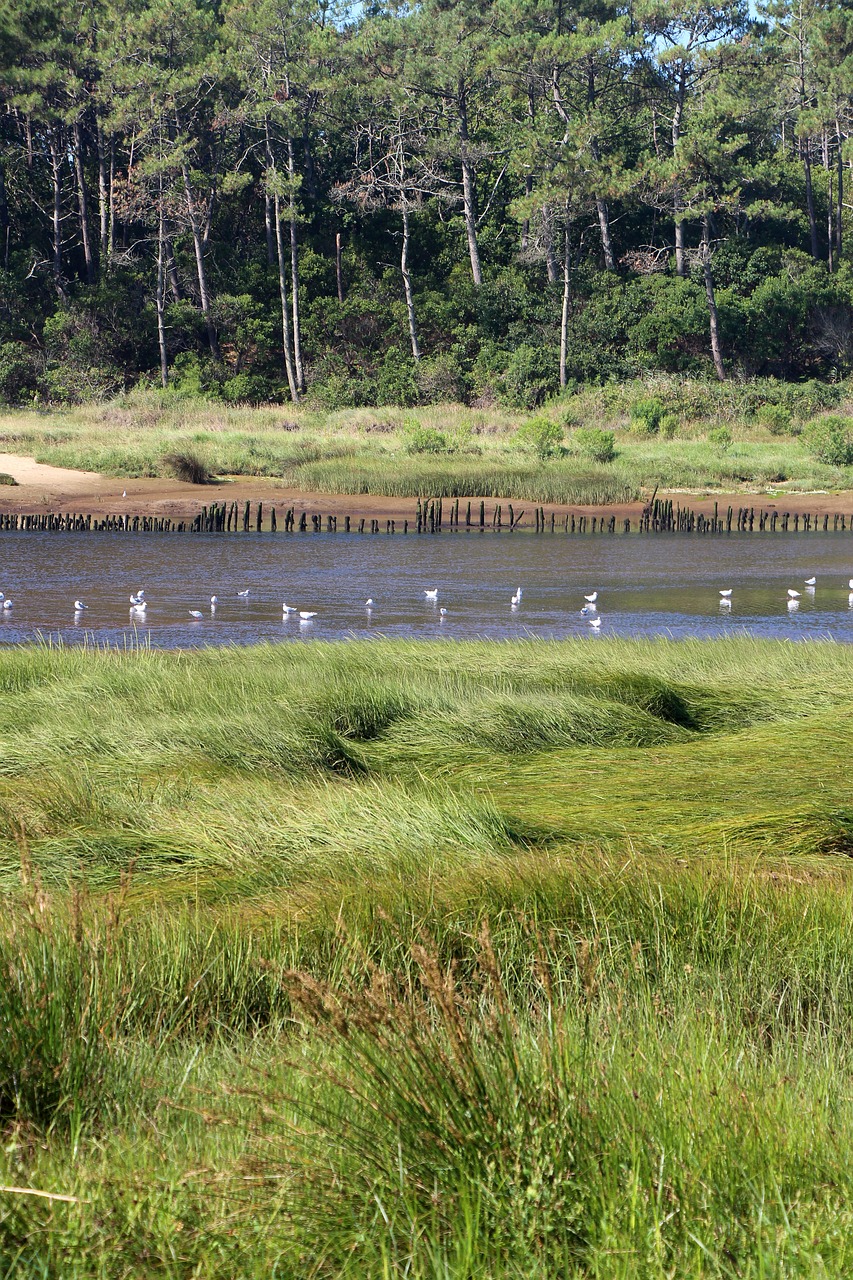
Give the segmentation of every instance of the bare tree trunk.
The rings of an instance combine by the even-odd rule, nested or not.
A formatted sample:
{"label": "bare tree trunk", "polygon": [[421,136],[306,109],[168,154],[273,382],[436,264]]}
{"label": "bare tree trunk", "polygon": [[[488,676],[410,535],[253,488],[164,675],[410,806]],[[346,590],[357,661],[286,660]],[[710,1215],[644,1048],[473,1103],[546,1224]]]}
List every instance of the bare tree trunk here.
{"label": "bare tree trunk", "polygon": [[844,190],[842,140],[840,127],[837,122],[836,127],[837,146],[836,201],[836,220],[835,224],[836,238],[836,255],[839,267],[842,259],[843,239],[843,194]]}
{"label": "bare tree trunk", "polygon": [[301,333],[299,299],[300,298],[297,225],[294,198],[295,170],[294,155],[292,139],[287,137],[289,192],[289,223],[291,262],[291,293],[293,324],[294,359],[297,384],[300,392],[305,391],[305,380],[301,344]]}
{"label": "bare tree trunk", "polygon": [[8,269],[10,245],[10,221],[8,203],[6,192],[5,177],[2,161],[0,161],[0,232],[3,242],[3,259],[4,269]]}
{"label": "bare tree trunk", "polygon": [[595,201],[599,224],[605,265],[606,270],[615,271],[615,260],[609,223],[609,209],[606,201],[596,194]]}
{"label": "bare tree trunk", "polygon": [[111,136],[110,143],[109,190],[109,210],[108,219],[107,252],[108,258],[112,257],[114,245],[115,217],[115,137]]}
{"label": "bare tree trunk", "polygon": [[286,273],[278,194],[274,195],[274,216],[281,308],[284,361],[292,403],[299,403],[299,393],[292,360],[289,310],[287,294]]}
{"label": "bare tree trunk", "polygon": [[186,164],[182,163],[181,168],[187,212],[192,234],[195,256],[201,308],[205,319],[210,349],[214,360],[219,362],[221,358],[218,338],[211,314],[210,298],[207,285],[202,239],[193,197],[189,173]]}
{"label": "bare tree trunk", "polygon": [[[529,218],[525,217],[522,222],[521,226],[520,245],[520,250],[523,254],[529,249],[529,241],[530,223]],[[525,175],[525,193],[528,197],[532,194],[533,188],[533,178],[529,175]]]}
{"label": "bare tree trunk", "polygon": [[548,282],[554,285],[560,277],[554,243],[553,222],[551,211],[548,205],[543,205],[542,209],[543,227],[543,244]]}
{"label": "bare tree trunk", "polygon": [[716,373],[720,381],[726,381],[726,376],[722,356],[719,334],[718,317],[711,264],[710,237],[709,215],[705,213],[702,219],[702,259],[705,288],[709,314],[710,339],[713,359]]}
{"label": "bare tree trunk", "polygon": [[62,200],[61,179],[62,149],[54,128],[50,134],[51,169],[53,202],[52,207],[53,263],[54,282],[58,295],[63,302],[67,299],[63,280],[62,237],[61,225],[62,219]]}
{"label": "bare tree trunk", "polygon": [[183,296],[178,275],[171,236],[167,233],[165,241],[166,267],[167,276],[169,283],[169,289],[175,302],[180,302]]}
{"label": "bare tree trunk", "polygon": [[109,208],[109,192],[103,136],[99,121],[96,114],[94,120],[98,161],[98,190],[99,212],[99,246],[102,271],[104,264],[108,258]]}
{"label": "bare tree trunk", "polygon": [[809,139],[805,137],[800,144],[801,155],[804,168],[807,210],[809,222],[811,249],[811,256],[816,263],[819,259],[819,246],[812,178]]}
{"label": "bare tree trunk", "polygon": [[342,305],[344,301],[343,275],[342,268],[342,236],[340,232],[336,232],[336,277],[338,301]]}
{"label": "bare tree trunk", "polygon": [[563,277],[563,289],[560,336],[560,367],[559,372],[561,389],[567,386],[567,359],[568,337],[568,324],[571,300],[571,226],[568,219],[564,229]]}
{"label": "bare tree trunk", "polygon": [[[682,211],[681,190],[676,186],[673,195],[673,204],[676,260],[676,272],[679,277],[684,277],[686,273],[685,228],[684,220],[679,216]],[[684,67],[680,75],[676,107],[673,116],[671,136],[673,154],[674,156],[680,137],[680,128],[683,116],[686,93],[686,83]]]}
{"label": "bare tree trunk", "polygon": [[473,282],[478,288],[482,283],[482,274],[477,237],[476,218],[476,204],[475,167],[471,159],[469,144],[466,92],[461,81],[458,88],[457,107],[463,189],[463,207],[466,232]]}
{"label": "bare tree trunk", "polygon": [[265,194],[265,228],[268,266],[272,266],[275,261],[275,248],[273,224],[273,200],[268,190]]}
{"label": "bare tree trunk", "polygon": [[164,390],[168,385],[168,362],[166,342],[165,317],[166,269],[165,263],[166,252],[163,198],[163,181],[161,172],[158,177],[158,239],[156,305],[161,378],[161,383]]}
{"label": "bare tree trunk", "polygon": [[72,128],[74,166],[77,185],[78,205],[87,285],[92,286],[95,282],[95,267],[92,246],[88,196],[83,161],[83,139],[79,120],[76,120]]}
{"label": "bare tree trunk", "polygon": [[417,363],[421,358],[411,278],[408,265],[408,256],[410,239],[409,216],[407,206],[403,200],[402,211],[403,232],[401,256],[401,268],[407,309],[409,330],[412,353],[414,359]]}

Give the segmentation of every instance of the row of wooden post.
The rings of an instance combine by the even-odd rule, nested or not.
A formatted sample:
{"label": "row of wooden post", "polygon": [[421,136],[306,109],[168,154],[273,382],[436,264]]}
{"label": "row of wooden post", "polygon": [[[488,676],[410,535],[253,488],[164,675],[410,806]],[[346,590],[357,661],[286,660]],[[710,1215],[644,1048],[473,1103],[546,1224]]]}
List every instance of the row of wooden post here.
{"label": "row of wooden post", "polygon": [[[112,514],[101,517],[77,513],[0,513],[0,531],[167,533],[220,533],[260,531],[295,533],[410,533],[410,519],[404,521],[300,512],[290,505],[280,517],[272,506],[265,521],[264,503],[211,503],[194,516],[181,520],[145,515]],[[543,506],[534,507],[534,531],[537,535],[560,532],[569,534],[616,533],[617,522],[621,532],[714,534],[738,532],[840,532],[853,531],[853,515],[796,513],[728,506],[724,515],[715,502],[713,514],[706,515],[666,500],[653,500],[636,521],[603,512],[599,515],[546,513]],[[516,511],[512,503],[496,503],[487,517],[485,500],[469,501],[461,514],[459,499],[449,500],[446,514],[443,498],[418,499],[413,527],[418,534],[479,530],[516,531],[526,511]]]}

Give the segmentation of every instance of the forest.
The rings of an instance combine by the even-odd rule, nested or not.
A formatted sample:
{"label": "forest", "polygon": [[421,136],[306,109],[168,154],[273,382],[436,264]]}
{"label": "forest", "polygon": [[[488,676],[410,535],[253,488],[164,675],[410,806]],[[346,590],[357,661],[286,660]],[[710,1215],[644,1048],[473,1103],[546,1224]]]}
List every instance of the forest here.
{"label": "forest", "polygon": [[105,399],[144,385],[236,403],[309,401],[324,408],[457,402],[528,410],[563,392],[661,371],[723,379],[842,380],[853,362],[853,173],[853,6],[841,0],[772,0],[758,10],[737,0],[451,0],[343,5],[315,0],[3,0],[0,14],[0,399],[11,404],[60,404]]}

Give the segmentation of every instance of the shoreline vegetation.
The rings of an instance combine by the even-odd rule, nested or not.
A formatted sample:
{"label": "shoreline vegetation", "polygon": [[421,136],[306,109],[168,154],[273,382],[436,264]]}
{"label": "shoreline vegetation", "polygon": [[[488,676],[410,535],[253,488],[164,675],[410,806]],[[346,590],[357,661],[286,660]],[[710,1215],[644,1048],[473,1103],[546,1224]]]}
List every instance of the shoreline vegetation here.
{"label": "shoreline vegetation", "polygon": [[164,653],[33,646],[1,650],[0,863],[4,909],[0,935],[0,1109],[0,1265],[15,1276],[334,1277],[684,1277],[844,1275],[851,1268],[853,945],[853,827],[846,776],[852,739],[850,649],[824,642],[798,646],[739,638],[708,642],[539,642],[432,644],[381,642]]}
{"label": "shoreline vegetation", "polygon": [[[265,482],[298,493],[359,496],[391,502],[425,496],[508,499],[567,506],[617,506],[644,501],[654,491],[697,495],[845,493],[853,489],[853,403],[845,386],[785,388],[762,384],[718,387],[688,379],[660,378],[617,386],[583,389],[532,414],[448,404],[408,410],[386,408],[328,411],[305,406],[241,408],[147,392],[105,404],[55,410],[7,412],[0,417],[0,453],[33,456],[37,462],[123,480],[177,482],[201,504],[207,501],[206,483]],[[33,498],[6,485],[0,499],[7,508]]]}

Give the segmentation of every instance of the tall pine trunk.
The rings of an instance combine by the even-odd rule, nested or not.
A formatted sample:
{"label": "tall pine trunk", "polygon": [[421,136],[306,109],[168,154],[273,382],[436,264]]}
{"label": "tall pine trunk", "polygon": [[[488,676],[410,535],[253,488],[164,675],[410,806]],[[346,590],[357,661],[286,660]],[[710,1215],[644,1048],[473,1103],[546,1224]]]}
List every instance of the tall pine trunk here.
{"label": "tall pine trunk", "polygon": [[567,381],[568,325],[571,301],[571,225],[567,218],[564,230],[563,271],[563,288],[560,335],[560,365],[559,369],[560,385],[564,390]]}
{"label": "tall pine trunk", "polygon": [[188,218],[190,225],[193,241],[201,309],[204,315],[211,354],[217,363],[221,360],[221,356],[218,338],[212,316],[209,293],[207,284],[201,231],[194,203],[189,172],[186,164],[182,162],[181,169]]}
{"label": "tall pine trunk", "polygon": [[410,239],[410,232],[408,208],[404,200],[401,208],[403,229],[401,257],[401,272],[403,280],[408,319],[409,332],[413,358],[417,363],[421,358],[411,277],[408,264],[408,258]]}
{"label": "tall pine trunk", "polygon": [[710,236],[710,221],[708,213],[702,216],[702,260],[704,281],[709,314],[710,343],[716,373],[719,381],[726,381],[726,376],[723,361],[719,333],[718,317],[711,263]]}
{"label": "tall pine trunk", "polygon": [[62,187],[61,183],[62,161],[62,146],[56,129],[52,129],[50,135],[51,177],[52,189],[52,245],[53,249],[52,262],[55,287],[58,295],[63,302],[67,299],[63,276],[62,237]]}
{"label": "tall pine trunk", "polygon": [[96,114],[94,119],[98,164],[98,201],[99,223],[99,249],[102,271],[108,259],[109,213],[110,197],[103,136],[99,121]]}
{"label": "tall pine trunk", "polygon": [[801,139],[800,147],[804,170],[807,211],[809,223],[811,255],[816,263],[819,259],[819,245],[813,187],[809,138]]}
{"label": "tall pine trunk", "polygon": [[300,300],[300,289],[298,255],[298,240],[294,194],[295,172],[294,153],[292,139],[287,137],[289,192],[289,222],[291,269],[291,292],[295,373],[299,392],[305,392],[305,379],[301,345]]}
{"label": "tall pine trunk", "polygon": [[461,81],[458,87],[457,107],[463,192],[463,210],[473,283],[477,286],[482,285],[482,273],[477,236],[476,213],[476,177],[475,166],[470,155],[467,107],[467,97],[464,85]]}
{"label": "tall pine trunk", "polygon": [[86,281],[89,286],[95,284],[95,267],[92,243],[88,195],[83,158],[83,143],[82,130],[78,119],[72,127],[74,164],[77,187],[79,217],[84,258]]}
{"label": "tall pine trunk", "polygon": [[277,255],[282,325],[282,333],[284,362],[292,403],[299,403],[299,393],[292,360],[289,310],[285,261],[279,204],[279,196],[276,192],[274,196],[274,221]]}
{"label": "tall pine trunk", "polygon": [[168,360],[166,342],[165,316],[166,272],[166,242],[164,212],[163,182],[162,170],[158,176],[158,227],[156,305],[159,353],[160,357],[161,384],[164,389],[168,386]]}

